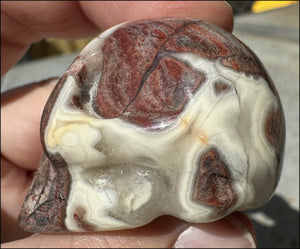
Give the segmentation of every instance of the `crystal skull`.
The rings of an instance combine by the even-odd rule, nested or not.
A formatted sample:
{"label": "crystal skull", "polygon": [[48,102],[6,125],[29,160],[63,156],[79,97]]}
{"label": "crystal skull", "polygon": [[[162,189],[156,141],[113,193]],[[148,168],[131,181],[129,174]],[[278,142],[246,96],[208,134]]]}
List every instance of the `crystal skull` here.
{"label": "crystal skull", "polygon": [[41,139],[44,152],[38,169],[19,216],[20,225],[25,230],[33,232],[94,231],[125,229],[141,226],[162,215],[171,215],[190,222],[209,222],[217,220],[237,210],[248,210],[265,204],[275,191],[280,175],[283,158],[285,135],[284,114],[278,93],[266,70],[255,54],[244,44],[231,34],[218,27],[204,21],[165,18],[153,20],[141,20],[119,24],[103,32],[86,46],[60,79],[50,96],[44,110],[41,122]]}

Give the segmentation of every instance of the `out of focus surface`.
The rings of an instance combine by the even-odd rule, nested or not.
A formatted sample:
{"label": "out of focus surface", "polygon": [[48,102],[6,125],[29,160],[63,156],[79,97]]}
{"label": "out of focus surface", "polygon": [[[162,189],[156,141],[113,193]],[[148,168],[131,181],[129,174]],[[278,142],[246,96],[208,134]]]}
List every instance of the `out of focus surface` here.
{"label": "out of focus surface", "polygon": [[[280,182],[274,195],[265,206],[246,212],[254,224],[257,234],[259,248],[299,248],[299,5],[298,1],[227,1],[232,5],[235,16],[234,34],[254,51],[262,61],[274,82],[279,92],[285,113],[287,130],[285,156]],[[84,40],[70,41],[48,39],[33,45],[19,63],[1,78],[1,93],[15,87],[54,76],[61,76],[88,41],[93,38],[83,39]]]}

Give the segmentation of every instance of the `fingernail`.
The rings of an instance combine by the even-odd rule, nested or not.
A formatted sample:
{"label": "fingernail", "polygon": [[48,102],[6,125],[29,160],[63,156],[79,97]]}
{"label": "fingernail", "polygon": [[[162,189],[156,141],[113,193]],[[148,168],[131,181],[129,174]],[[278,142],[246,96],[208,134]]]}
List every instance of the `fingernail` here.
{"label": "fingernail", "polygon": [[228,1],[224,1],[225,5],[226,3],[231,9],[232,7],[229,3]]}
{"label": "fingernail", "polygon": [[193,225],[184,230],[178,237],[174,245],[174,248],[256,248],[256,245],[252,236],[248,229],[237,219],[233,217],[228,217],[220,221],[210,223]]}

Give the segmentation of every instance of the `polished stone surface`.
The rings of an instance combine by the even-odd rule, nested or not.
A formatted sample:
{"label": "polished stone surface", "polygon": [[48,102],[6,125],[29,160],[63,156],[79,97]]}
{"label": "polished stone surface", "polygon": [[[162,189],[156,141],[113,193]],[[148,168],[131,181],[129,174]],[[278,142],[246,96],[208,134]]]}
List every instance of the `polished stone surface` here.
{"label": "polished stone surface", "polygon": [[161,215],[171,215],[190,222],[209,222],[217,220],[235,211],[249,210],[265,205],[273,193],[280,178],[285,138],[285,120],[278,92],[264,67],[250,49],[229,33],[209,23],[187,19],[160,19],[130,22],[118,25],[102,33],[87,45],[57,83],[46,104],[41,121],[41,132],[42,146],[45,153],[19,216],[20,224],[23,229],[31,232],[90,231],[102,231],[131,228],[145,225]]}

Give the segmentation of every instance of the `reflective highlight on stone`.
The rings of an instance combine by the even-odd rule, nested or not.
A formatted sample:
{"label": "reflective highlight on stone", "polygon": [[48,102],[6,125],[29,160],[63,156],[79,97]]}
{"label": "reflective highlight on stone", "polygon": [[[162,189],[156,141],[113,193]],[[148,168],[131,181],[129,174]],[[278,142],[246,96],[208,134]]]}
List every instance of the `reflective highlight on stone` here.
{"label": "reflective highlight on stone", "polygon": [[261,206],[267,202],[274,192],[279,179],[283,157],[285,134],[284,114],[276,88],[260,61],[250,49],[235,37],[220,28],[206,22],[187,19],[160,19],[135,21],[118,25],[104,32],[88,44],[58,82],[45,107],[41,123],[41,137],[44,154],[30,190],[26,198],[19,217],[20,224],[23,229],[31,232],[100,231],[132,228],[144,225],[159,216],[168,214],[190,222],[210,222],[221,218],[237,210],[246,210]]}

